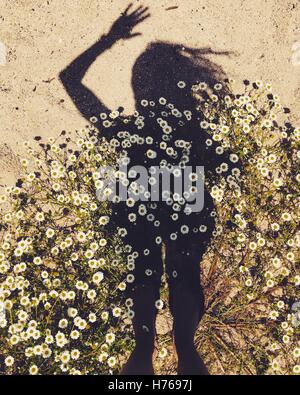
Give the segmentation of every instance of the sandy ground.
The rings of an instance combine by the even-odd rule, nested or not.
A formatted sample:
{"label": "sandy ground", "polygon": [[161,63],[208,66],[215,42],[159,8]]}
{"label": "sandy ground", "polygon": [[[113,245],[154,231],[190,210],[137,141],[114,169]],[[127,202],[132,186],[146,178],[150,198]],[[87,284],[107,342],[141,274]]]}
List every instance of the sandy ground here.
{"label": "sandy ground", "polygon": [[[221,64],[229,75],[237,80],[258,78],[270,81],[285,103],[292,108],[294,119],[299,119],[300,101],[300,65],[294,63],[292,47],[297,48],[300,37],[300,0],[146,0],[142,1],[135,0],[136,5],[143,4],[150,7],[152,16],[139,27],[142,36],[133,40],[119,43],[94,63],[86,77],[86,81],[111,109],[123,104],[128,114],[135,107],[130,85],[131,69],[137,57],[150,41],[165,40],[197,47],[211,47],[217,50],[235,51],[235,55],[230,57],[218,57],[213,59]],[[0,57],[0,185],[10,184],[18,171],[18,160],[15,154],[21,151],[22,142],[35,135],[54,136],[64,129],[71,131],[84,125],[85,121],[78,113],[58,80],[58,72],[109,29],[111,24],[128,4],[126,0],[0,0],[0,48],[7,47],[6,62]]]}

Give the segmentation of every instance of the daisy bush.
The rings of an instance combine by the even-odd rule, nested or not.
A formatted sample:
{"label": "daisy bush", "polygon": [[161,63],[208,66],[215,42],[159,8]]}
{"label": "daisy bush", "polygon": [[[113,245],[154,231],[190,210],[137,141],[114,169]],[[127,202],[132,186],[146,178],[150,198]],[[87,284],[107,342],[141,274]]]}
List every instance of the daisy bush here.
{"label": "daisy bush", "polygon": [[1,311],[0,334],[0,373],[7,374],[103,374],[117,372],[124,360],[124,353],[130,349],[132,342],[130,322],[124,309],[124,292],[126,288],[126,263],[123,246],[110,220],[110,210],[108,202],[98,202],[96,191],[102,186],[97,168],[114,163],[115,154],[104,139],[98,139],[98,133],[91,127],[81,131],[74,140],[64,131],[57,140],[51,139],[44,144],[38,136],[33,144],[26,143],[29,158],[21,160],[24,173],[15,186],[8,188],[1,197],[0,268],[0,297]]}
{"label": "daisy bush", "polygon": [[300,176],[299,172],[300,156],[300,129],[293,126],[288,119],[289,110],[281,105],[278,96],[272,93],[272,86],[258,81],[252,84],[245,80],[245,90],[240,94],[229,94],[233,89],[219,85],[210,91],[203,85],[195,85],[194,93],[200,102],[200,109],[206,117],[201,125],[211,136],[206,143],[210,146],[213,139],[223,150],[230,150],[232,158],[239,157],[242,165],[239,186],[232,177],[222,178],[222,168],[217,169],[220,175],[219,181],[210,184],[211,193],[215,200],[217,215],[217,225],[214,239],[202,265],[202,281],[205,287],[207,311],[198,332],[197,343],[213,373],[224,374],[300,374],[299,311],[299,260],[300,234],[299,230]]}
{"label": "daisy bush", "polygon": [[[219,143],[215,153],[230,152],[231,162],[241,162],[240,168],[235,170],[238,184],[232,176],[223,176],[227,168],[225,163],[216,169],[217,178],[208,180],[207,186],[215,201],[217,226],[210,246],[201,263],[201,278],[206,300],[206,312],[197,331],[196,342],[199,351],[212,374],[275,374],[296,375],[300,373],[300,340],[299,336],[300,320],[299,288],[300,282],[299,264],[300,250],[299,213],[300,201],[300,165],[300,128],[292,125],[288,118],[289,109],[283,107],[278,96],[272,93],[272,86],[258,81],[252,84],[245,80],[243,93],[234,94],[233,81],[215,85],[212,89],[202,82],[192,87],[193,94],[199,101],[198,110],[205,115],[200,127],[208,132],[207,147]],[[175,374],[176,362],[172,354],[172,333],[167,329],[159,338],[155,360],[158,373]],[[159,330],[164,330],[160,323]]]}
{"label": "daisy bush", "polygon": [[[35,144],[26,144],[29,158],[21,161],[24,173],[15,186],[7,189],[1,197],[0,292],[0,373],[5,374],[94,374],[117,373],[134,347],[131,320],[133,316],[132,301],[124,296],[129,274],[128,257],[130,251],[121,241],[122,232],[114,226],[109,202],[97,200],[97,191],[104,188],[97,169],[107,166],[116,167],[118,156],[113,146],[91,125],[74,139],[63,132],[57,141],[52,139],[45,143],[37,136]],[[212,374],[299,374],[300,341],[299,258],[300,235],[299,230],[299,195],[300,130],[289,121],[289,110],[283,107],[269,84],[245,82],[245,90],[239,94],[233,94],[234,89],[226,82],[210,88],[202,82],[192,87],[192,93],[198,101],[197,110],[202,113],[198,131],[207,133],[206,147],[216,147],[216,154],[230,153],[230,161],[237,164],[231,175],[227,175],[228,166],[225,162],[215,169],[216,177],[207,177],[207,186],[215,202],[216,226],[213,238],[201,264],[202,282],[206,297],[206,311],[196,336],[196,344]],[[168,293],[164,274],[158,318],[159,324],[155,364],[157,373],[174,373],[175,367],[171,344],[172,340],[170,320],[167,316]]]}

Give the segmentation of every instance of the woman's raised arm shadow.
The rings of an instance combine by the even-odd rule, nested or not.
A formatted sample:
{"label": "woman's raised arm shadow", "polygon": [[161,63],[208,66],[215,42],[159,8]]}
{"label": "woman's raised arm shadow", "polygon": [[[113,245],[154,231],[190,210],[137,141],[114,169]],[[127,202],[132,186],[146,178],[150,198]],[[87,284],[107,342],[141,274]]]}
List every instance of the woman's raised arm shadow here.
{"label": "woman's raised arm shadow", "polygon": [[141,35],[141,33],[131,33],[134,27],[149,17],[148,9],[141,6],[137,8],[134,12],[128,13],[132,5],[131,3],[117,20],[113,24],[108,34],[104,36],[79,56],[59,74],[60,80],[64,86],[66,91],[81,114],[88,120],[94,116],[99,117],[99,114],[103,112],[109,113],[110,111],[101,100],[97,97],[93,91],[83,84],[83,79],[89,68],[96,59],[103,53],[108,50],[120,39],[129,39]]}

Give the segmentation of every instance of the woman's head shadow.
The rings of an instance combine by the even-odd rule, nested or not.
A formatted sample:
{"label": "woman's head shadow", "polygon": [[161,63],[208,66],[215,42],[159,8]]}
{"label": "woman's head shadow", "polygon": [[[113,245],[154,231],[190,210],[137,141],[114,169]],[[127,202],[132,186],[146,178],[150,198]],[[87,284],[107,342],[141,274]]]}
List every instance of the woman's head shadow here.
{"label": "woman's head shadow", "polygon": [[[202,147],[202,153],[208,152],[198,160],[204,160],[207,169],[215,169],[220,165],[219,161],[225,159],[221,155],[217,155],[214,148],[217,144],[213,141],[213,146],[208,151],[205,142],[210,136],[205,130],[201,128],[199,120],[203,120],[202,106],[199,106],[199,100],[205,100],[209,97],[208,93],[216,92],[214,88],[216,84],[223,83],[223,89],[217,93],[219,97],[230,93],[227,82],[228,80],[226,73],[220,65],[209,59],[209,55],[230,56],[233,52],[223,51],[215,51],[208,47],[200,48],[194,48],[175,43],[160,41],[148,43],[146,50],[142,52],[135,62],[132,69],[132,78],[131,83],[135,101],[135,107],[139,114],[146,119],[149,118],[149,110],[140,103],[144,100],[155,102],[154,110],[159,117],[161,109],[158,104],[161,97],[165,98],[167,103],[171,104],[181,112],[188,110],[194,115],[188,125],[189,132],[188,136],[194,144]],[[192,86],[201,82],[205,83],[207,88],[201,91],[200,97],[198,91],[197,96],[193,94]],[[179,89],[178,83],[182,81],[186,84],[184,89]],[[186,125],[182,131],[186,136]],[[149,134],[149,129],[145,131]],[[155,134],[155,130],[151,131]]]}
{"label": "woman's head shadow", "polygon": [[180,81],[184,81],[188,87],[200,82],[205,82],[209,87],[213,87],[216,83],[226,80],[226,75],[221,66],[208,59],[207,55],[229,55],[229,52],[222,52],[214,51],[210,48],[193,48],[178,44],[168,42],[159,41],[148,44],[146,49],[137,59],[132,70],[132,87],[136,104],[136,109],[140,111],[140,104],[142,99],[152,100],[156,102],[160,97],[165,97],[177,107],[187,109],[196,105],[190,90],[179,91],[177,84]]}

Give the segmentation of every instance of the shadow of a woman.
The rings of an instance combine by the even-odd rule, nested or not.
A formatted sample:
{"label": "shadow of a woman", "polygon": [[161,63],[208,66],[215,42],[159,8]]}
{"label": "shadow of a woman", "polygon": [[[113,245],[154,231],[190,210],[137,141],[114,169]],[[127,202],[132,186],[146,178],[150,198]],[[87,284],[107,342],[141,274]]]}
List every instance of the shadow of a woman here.
{"label": "shadow of a woman", "polygon": [[[91,64],[104,52],[108,50],[120,39],[130,39],[141,34],[132,32],[134,27],[149,17],[148,9],[141,6],[135,12],[130,12],[131,4],[114,24],[109,32],[77,58],[64,70],[60,73],[60,78],[67,92],[82,115],[89,121],[94,116],[96,125],[105,137],[130,159],[130,165],[141,165],[147,168],[155,166],[173,169],[178,166],[205,166],[205,177],[213,173],[227,158],[216,153],[216,144],[200,125],[202,118],[201,111],[197,110],[198,103],[192,94],[191,87],[195,84],[201,82],[212,88],[226,77],[221,67],[207,59],[205,55],[212,54],[229,54],[225,52],[215,52],[208,48],[196,49],[165,42],[157,42],[149,44],[145,52],[140,55],[133,68],[132,83],[136,104],[136,113],[128,118],[122,115],[122,108],[112,113],[82,81]],[[120,228],[125,229],[125,242],[132,248],[130,257],[134,264],[134,273],[135,281],[129,287],[129,298],[134,306],[133,326],[135,331],[136,347],[121,374],[153,374],[152,357],[155,339],[155,323],[163,268],[162,257],[162,242],[166,248],[166,268],[169,286],[170,306],[174,319],[174,340],[178,357],[178,374],[209,374],[194,345],[194,335],[204,311],[204,299],[200,281],[200,262],[214,231],[214,206],[211,195],[204,189],[204,208],[196,213],[180,212],[180,207],[171,190],[165,202],[141,202],[133,207],[126,202],[115,204],[113,210],[116,223]],[[187,206],[182,204],[183,209]]]}

